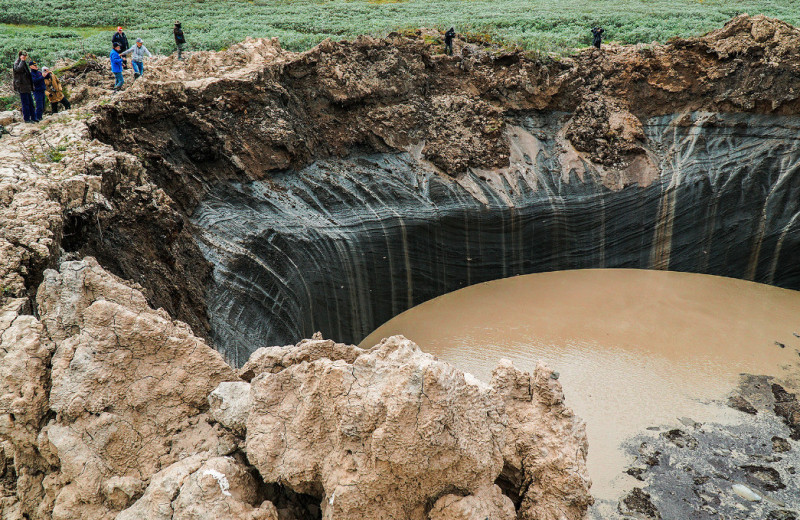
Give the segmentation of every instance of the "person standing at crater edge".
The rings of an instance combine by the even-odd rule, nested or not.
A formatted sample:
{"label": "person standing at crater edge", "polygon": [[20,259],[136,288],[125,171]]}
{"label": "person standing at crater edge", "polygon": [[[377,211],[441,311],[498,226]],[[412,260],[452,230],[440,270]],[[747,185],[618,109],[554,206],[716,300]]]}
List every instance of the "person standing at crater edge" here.
{"label": "person standing at crater edge", "polygon": [[591,30],[593,37],[593,46],[598,49],[601,49],[602,35],[604,33],[604,29],[603,29],[598,26],[594,26]]}
{"label": "person standing at crater edge", "polygon": [[21,109],[24,122],[33,122],[34,116],[34,107],[32,95],[33,87],[31,72],[26,61],[28,56],[26,51],[20,51],[18,57],[13,66],[13,88],[19,94],[21,102]]}
{"label": "person standing at crater edge", "polygon": [[452,56],[453,52],[453,47],[452,47],[454,36],[455,38],[455,32],[453,26],[446,31],[444,36],[445,42],[445,54]]}
{"label": "person standing at crater edge", "polygon": [[29,65],[33,88],[33,94],[35,101],[35,110],[33,118],[34,123],[42,120],[45,106],[45,97],[46,87],[44,77],[38,68],[38,64],[32,60],[27,64]]}
{"label": "person standing at crater edge", "polygon": [[61,103],[66,110],[70,110],[71,106],[69,101],[65,96],[61,84],[53,72],[47,67],[42,68],[45,84],[47,88],[47,96],[51,106],[53,114],[57,113],[59,103]]}
{"label": "person standing at crater edge", "polygon": [[185,44],[185,37],[181,25],[181,21],[175,21],[173,32],[177,48],[178,55],[178,59],[182,61],[182,51]]}
{"label": "person standing at crater edge", "polygon": [[109,55],[111,66],[111,70],[115,77],[115,83],[112,89],[116,91],[120,90],[124,83],[123,70],[123,61],[119,53],[120,49],[120,43],[115,43],[113,48]]}
{"label": "person standing at crater edge", "polygon": [[[119,44],[121,53],[129,49],[129,44],[126,36],[121,26],[117,27],[117,31],[112,38],[112,45]],[[123,69],[127,69],[127,59],[123,57]]]}
{"label": "person standing at crater edge", "polygon": [[144,70],[143,61],[145,56],[151,57],[152,55],[143,43],[142,38],[137,38],[135,45],[129,49],[121,53],[123,57],[128,54],[132,54],[132,59],[131,64],[134,71],[134,80],[143,75]]}

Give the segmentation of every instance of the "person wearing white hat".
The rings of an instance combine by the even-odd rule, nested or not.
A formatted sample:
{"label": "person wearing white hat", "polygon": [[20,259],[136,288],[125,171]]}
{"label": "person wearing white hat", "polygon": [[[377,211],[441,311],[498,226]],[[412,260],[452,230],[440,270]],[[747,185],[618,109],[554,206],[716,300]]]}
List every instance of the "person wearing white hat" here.
{"label": "person wearing white hat", "polygon": [[143,61],[145,56],[151,57],[152,55],[143,43],[142,38],[137,38],[135,45],[129,49],[121,53],[121,56],[132,55],[132,65],[134,72],[134,80],[143,75],[144,70]]}

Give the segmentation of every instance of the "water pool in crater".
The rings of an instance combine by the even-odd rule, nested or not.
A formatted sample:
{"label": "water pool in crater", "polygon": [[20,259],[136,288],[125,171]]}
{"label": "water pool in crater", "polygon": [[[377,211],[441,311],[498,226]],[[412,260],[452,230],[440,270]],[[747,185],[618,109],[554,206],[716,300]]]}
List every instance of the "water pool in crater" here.
{"label": "water pool in crater", "polygon": [[560,373],[567,404],[586,422],[589,445],[588,465],[595,497],[608,498],[632,482],[623,472],[629,459],[620,448],[621,443],[649,427],[675,423],[685,417],[697,422],[736,423],[745,415],[724,405],[726,396],[737,386],[740,374],[761,374],[782,377],[800,372],[800,292],[724,277],[665,271],[625,269],[587,269],[525,275],[475,285],[439,297],[412,308],[382,325],[361,342],[361,347],[370,347],[385,337],[400,333],[419,344],[421,348],[488,382],[499,359],[510,358],[517,367],[530,370],[542,359]]}

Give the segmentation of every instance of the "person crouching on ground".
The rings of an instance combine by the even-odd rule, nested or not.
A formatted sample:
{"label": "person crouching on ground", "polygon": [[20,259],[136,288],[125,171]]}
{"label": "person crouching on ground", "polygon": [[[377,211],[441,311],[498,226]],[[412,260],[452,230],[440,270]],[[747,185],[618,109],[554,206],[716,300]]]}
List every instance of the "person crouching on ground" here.
{"label": "person crouching on ground", "polygon": [[42,68],[45,83],[47,96],[51,106],[53,115],[58,112],[58,104],[61,103],[67,111],[71,108],[70,103],[63,93],[63,90],[60,82],[52,71],[47,67]]}
{"label": "person crouching on ground", "polygon": [[30,69],[27,63],[27,52],[20,51],[18,57],[13,66],[13,89],[20,95],[21,105],[21,109],[24,121],[30,123],[34,122],[35,109],[32,96],[33,86]]}
{"label": "person crouching on ground", "polygon": [[29,63],[33,87],[33,94],[35,102],[35,111],[33,121],[38,122],[42,120],[45,105],[45,96],[46,90],[45,81],[42,74],[38,69],[38,64],[32,60]]}
{"label": "person crouching on ground", "polygon": [[113,89],[114,91],[120,90],[124,83],[123,73],[123,61],[119,53],[120,49],[120,43],[115,43],[113,48],[109,55],[111,66],[111,70],[115,77],[115,83]]}
{"label": "person crouching on ground", "polygon": [[455,32],[453,27],[452,27],[446,31],[444,36],[445,46],[445,54],[452,56],[453,52],[453,40],[455,36]]}
{"label": "person crouching on ground", "polygon": [[181,27],[181,22],[176,21],[174,25],[173,33],[177,48],[178,58],[180,61],[182,58],[182,53],[184,46],[186,42],[184,34]]}
{"label": "person crouching on ground", "polygon": [[134,80],[143,75],[144,70],[143,61],[145,56],[151,57],[152,55],[143,43],[143,39],[138,38],[134,46],[127,50],[121,53],[121,56],[132,55],[132,61],[131,61],[134,72]]}

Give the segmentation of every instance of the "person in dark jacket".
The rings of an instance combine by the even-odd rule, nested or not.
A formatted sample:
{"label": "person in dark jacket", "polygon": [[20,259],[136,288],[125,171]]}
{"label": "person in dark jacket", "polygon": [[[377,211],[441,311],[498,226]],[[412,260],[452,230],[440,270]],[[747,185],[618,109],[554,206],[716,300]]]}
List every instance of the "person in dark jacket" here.
{"label": "person in dark jacket", "polygon": [[452,27],[446,31],[444,36],[445,46],[445,54],[449,55],[453,55],[453,48],[452,46],[455,35],[456,34],[453,27]]}
{"label": "person in dark jacket", "polygon": [[115,83],[112,90],[120,90],[124,83],[123,73],[123,62],[119,53],[120,51],[120,44],[115,43],[113,48],[109,55],[111,67],[111,70],[115,77]]}
{"label": "person in dark jacket", "polygon": [[[120,44],[120,56],[125,51],[129,49],[129,44],[126,36],[121,26],[117,27],[117,31],[112,38],[112,47],[116,44]],[[123,68],[126,69],[128,68],[127,62],[127,58],[123,56]]]}
{"label": "person in dark jacket", "polygon": [[44,77],[38,69],[38,65],[35,61],[31,60],[28,65],[29,65],[32,80],[33,90],[33,95],[35,102],[34,122],[38,122],[42,120],[45,104],[45,95],[46,89]]}
{"label": "person in dark jacket", "polygon": [[182,58],[182,53],[184,46],[186,42],[184,34],[182,30],[181,23],[180,21],[175,21],[173,32],[177,48],[178,55],[178,59],[181,60]]}
{"label": "person in dark jacket", "polygon": [[27,63],[27,52],[20,51],[18,57],[13,66],[13,88],[20,96],[23,118],[25,122],[34,122],[34,105],[32,96],[33,84],[31,76],[31,72]]}
{"label": "person in dark jacket", "polygon": [[595,27],[591,30],[593,37],[593,46],[599,49],[601,48],[602,36],[605,30],[599,27]]}
{"label": "person in dark jacket", "polygon": [[47,96],[51,106],[53,114],[57,113],[59,104],[60,102],[67,111],[72,107],[69,101],[65,96],[60,82],[52,71],[47,67],[43,67],[42,71],[47,91]]}

